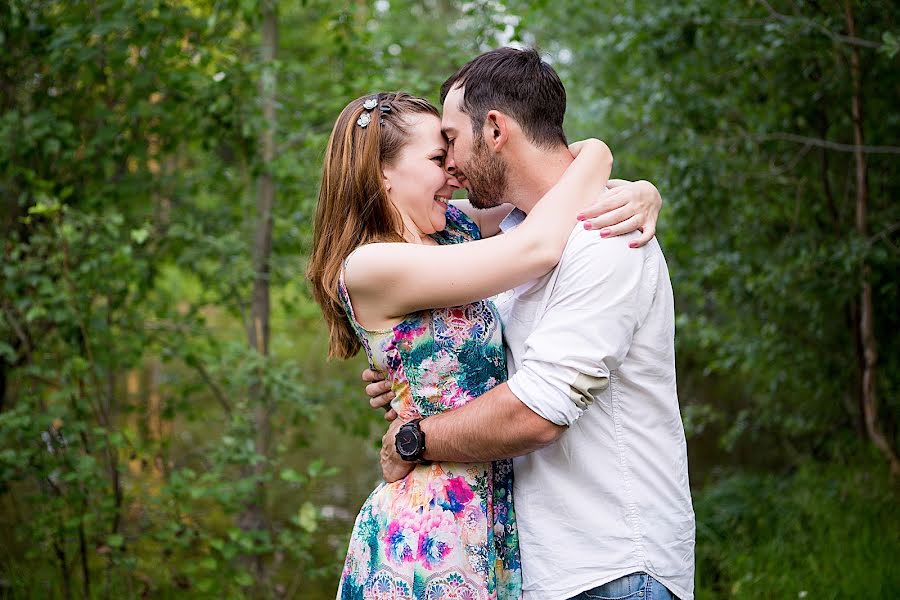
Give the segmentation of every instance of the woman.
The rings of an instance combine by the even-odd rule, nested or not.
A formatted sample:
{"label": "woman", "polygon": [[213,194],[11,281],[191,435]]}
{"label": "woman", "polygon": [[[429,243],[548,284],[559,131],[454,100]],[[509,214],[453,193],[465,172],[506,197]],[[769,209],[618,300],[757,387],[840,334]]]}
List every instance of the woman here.
{"label": "woman", "polygon": [[[315,222],[314,246],[308,274],[330,330],[330,354],[348,358],[364,347],[371,367],[393,381],[394,408],[405,421],[461,406],[506,379],[506,368],[499,319],[489,297],[548,272],[559,260],[585,198],[595,197],[605,188],[613,162],[608,147],[596,140],[575,145],[576,160],[515,231],[483,240],[482,231],[495,232],[510,206],[475,212],[464,203],[448,203],[459,183],[443,169],[447,146],[441,134],[438,110],[426,101],[401,93],[383,93],[351,101],[337,120],[328,145]],[[379,485],[365,502],[355,523],[337,597],[341,598],[520,598],[521,580],[513,505],[511,462],[492,463],[420,465],[400,482]]]}

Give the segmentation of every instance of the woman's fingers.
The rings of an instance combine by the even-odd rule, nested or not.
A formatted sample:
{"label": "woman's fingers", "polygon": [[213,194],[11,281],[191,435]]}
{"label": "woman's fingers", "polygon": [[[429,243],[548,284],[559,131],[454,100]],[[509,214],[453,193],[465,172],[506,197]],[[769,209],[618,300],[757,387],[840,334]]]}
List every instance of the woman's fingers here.
{"label": "woman's fingers", "polygon": [[655,225],[649,225],[644,227],[641,234],[639,238],[630,242],[628,247],[635,248],[640,247],[644,245],[650,241],[655,235]]}
{"label": "woman's fingers", "polygon": [[618,235],[611,233],[605,233],[610,227],[623,222],[636,214],[633,206],[627,205],[620,207],[594,218],[585,220],[584,225],[585,229],[600,230],[604,238],[610,235]]}
{"label": "woman's fingers", "polygon": [[604,237],[613,237],[622,235],[636,230],[640,228],[642,224],[642,217],[639,215],[635,215],[614,225],[605,228],[601,233],[608,232]]}
{"label": "woman's fingers", "polygon": [[579,220],[585,220],[597,217],[626,205],[628,202],[628,195],[622,193],[622,187],[617,189],[609,190],[600,195],[597,201],[580,211],[578,217]]}

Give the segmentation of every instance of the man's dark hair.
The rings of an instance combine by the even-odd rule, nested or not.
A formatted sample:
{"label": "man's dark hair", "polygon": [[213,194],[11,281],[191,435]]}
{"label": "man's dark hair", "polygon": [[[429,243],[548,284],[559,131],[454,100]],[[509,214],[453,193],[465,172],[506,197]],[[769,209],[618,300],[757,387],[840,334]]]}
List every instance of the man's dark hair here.
{"label": "man's dark hair", "polygon": [[546,148],[553,148],[560,144],[567,145],[563,124],[566,105],[566,93],[560,78],[551,66],[542,60],[537,50],[529,48],[522,50],[504,47],[481,54],[463,66],[442,84],[440,97],[442,105],[452,87],[465,87],[460,110],[470,116],[475,135],[479,136],[489,110],[497,110],[510,116],[519,123],[527,137],[536,145]]}

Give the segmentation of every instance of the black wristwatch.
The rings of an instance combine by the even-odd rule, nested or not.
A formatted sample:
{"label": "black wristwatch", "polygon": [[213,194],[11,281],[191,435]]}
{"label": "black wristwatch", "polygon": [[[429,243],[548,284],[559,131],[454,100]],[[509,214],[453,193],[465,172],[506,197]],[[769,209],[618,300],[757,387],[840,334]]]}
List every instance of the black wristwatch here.
{"label": "black wristwatch", "polygon": [[422,458],[426,450],[424,434],[420,426],[421,418],[410,421],[401,426],[397,432],[395,439],[395,446],[399,455],[404,461],[415,462],[422,464],[428,464],[430,463]]}

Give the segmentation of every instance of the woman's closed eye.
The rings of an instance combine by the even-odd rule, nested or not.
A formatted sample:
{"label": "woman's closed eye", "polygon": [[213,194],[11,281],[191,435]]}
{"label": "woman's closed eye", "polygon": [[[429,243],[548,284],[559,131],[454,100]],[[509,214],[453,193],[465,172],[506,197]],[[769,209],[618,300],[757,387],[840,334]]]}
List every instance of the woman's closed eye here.
{"label": "woman's closed eye", "polygon": [[441,154],[441,155],[434,156],[429,160],[435,161],[439,166],[443,167],[445,159],[445,155]]}

